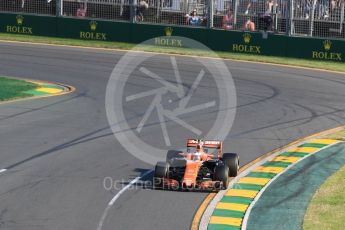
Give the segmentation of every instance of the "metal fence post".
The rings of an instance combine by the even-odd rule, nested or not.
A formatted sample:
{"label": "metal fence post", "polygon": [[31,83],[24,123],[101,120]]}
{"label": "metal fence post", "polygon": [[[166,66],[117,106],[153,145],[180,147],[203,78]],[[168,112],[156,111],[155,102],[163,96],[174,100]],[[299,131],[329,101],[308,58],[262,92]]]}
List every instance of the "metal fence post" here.
{"label": "metal fence post", "polygon": [[273,11],[272,13],[274,21],[274,32],[277,32],[278,30],[278,21],[277,6],[277,0],[274,0],[273,3],[274,4],[273,7],[272,11]]}
{"label": "metal fence post", "polygon": [[343,29],[343,24],[345,23],[344,19],[345,9],[345,0],[343,0],[341,4],[341,9],[340,24],[340,29],[339,27],[340,34],[342,33]]}
{"label": "metal fence post", "polygon": [[285,29],[285,34],[288,35],[290,34],[290,26],[291,28],[290,21],[290,7],[291,1],[288,1],[287,10],[286,8],[287,12],[285,14],[285,25],[286,31]]}
{"label": "metal fence post", "polygon": [[289,10],[289,14],[290,18],[289,22],[290,22],[289,34],[290,36],[294,34],[294,29],[295,31],[294,26],[294,0],[290,0],[289,3],[290,3]]}
{"label": "metal fence post", "polygon": [[63,14],[63,0],[56,0],[56,15],[57,17],[61,17]]}
{"label": "metal fence post", "polygon": [[157,1],[157,10],[156,15],[156,19],[157,21],[161,13],[161,9],[163,8],[163,0],[159,0],[161,1]]}
{"label": "metal fence post", "polygon": [[130,21],[131,23],[135,23],[136,22],[137,6],[137,0],[130,0]]}
{"label": "metal fence post", "polygon": [[309,32],[309,36],[313,36],[314,26],[315,10],[316,5],[317,1],[318,0],[313,0],[313,3],[311,11],[310,19],[309,23],[310,21]]}
{"label": "metal fence post", "polygon": [[213,28],[214,24],[213,25],[214,11],[214,0],[209,0],[208,9],[208,19],[207,17],[208,21],[207,21],[208,23],[208,28]]}
{"label": "metal fence post", "polygon": [[237,28],[236,24],[237,26],[237,19],[238,5],[238,1],[240,0],[235,0],[233,4],[233,7],[234,11],[233,9],[234,19],[234,27]]}

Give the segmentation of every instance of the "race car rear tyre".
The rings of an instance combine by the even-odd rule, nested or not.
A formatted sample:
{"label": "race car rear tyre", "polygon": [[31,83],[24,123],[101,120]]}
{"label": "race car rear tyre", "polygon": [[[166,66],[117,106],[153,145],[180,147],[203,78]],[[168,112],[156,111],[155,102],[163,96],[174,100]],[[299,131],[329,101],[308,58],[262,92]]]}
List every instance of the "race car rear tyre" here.
{"label": "race car rear tyre", "polygon": [[239,158],[237,154],[235,153],[224,153],[222,157],[222,159],[225,165],[227,165],[229,168],[229,177],[236,177],[238,175],[239,167]]}
{"label": "race car rear tyre", "polygon": [[168,177],[169,167],[169,163],[167,162],[157,162],[156,166],[155,167],[154,177],[157,178],[166,178]]}
{"label": "race car rear tyre", "polygon": [[222,185],[220,189],[226,189],[228,187],[229,183],[229,179],[228,175],[229,173],[229,169],[227,165],[225,165],[221,164],[216,166],[213,180],[216,181],[221,181],[222,183]]}

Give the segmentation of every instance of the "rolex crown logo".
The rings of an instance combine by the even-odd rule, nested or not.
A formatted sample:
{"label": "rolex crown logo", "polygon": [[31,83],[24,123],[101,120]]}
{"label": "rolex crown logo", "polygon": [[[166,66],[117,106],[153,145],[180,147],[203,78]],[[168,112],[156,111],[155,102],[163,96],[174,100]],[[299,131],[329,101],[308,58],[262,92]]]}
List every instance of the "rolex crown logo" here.
{"label": "rolex crown logo", "polygon": [[165,35],[167,36],[171,36],[173,31],[174,30],[170,27],[167,27],[163,30],[165,31]]}
{"label": "rolex crown logo", "polygon": [[324,48],[327,52],[328,51],[331,49],[332,42],[329,40],[325,40],[323,43]]}
{"label": "rolex crown logo", "polygon": [[17,25],[21,26],[23,24],[24,18],[22,15],[17,15],[16,18]]}
{"label": "rolex crown logo", "polygon": [[250,43],[251,37],[251,35],[247,33],[246,33],[243,35],[244,41],[246,44]]}
{"label": "rolex crown logo", "polygon": [[90,29],[93,31],[95,31],[97,28],[97,22],[96,21],[92,21],[88,24],[90,25]]}

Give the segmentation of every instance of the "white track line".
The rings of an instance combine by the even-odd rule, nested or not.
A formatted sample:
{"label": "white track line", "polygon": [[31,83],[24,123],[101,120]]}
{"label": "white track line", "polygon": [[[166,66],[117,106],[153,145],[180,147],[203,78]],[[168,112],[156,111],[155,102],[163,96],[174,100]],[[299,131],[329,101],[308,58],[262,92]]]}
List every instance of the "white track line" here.
{"label": "white track line", "polygon": [[116,194],[109,202],[105,210],[104,211],[102,216],[100,220],[98,225],[97,230],[102,230],[104,222],[106,218],[109,211],[119,197],[134,184],[139,181],[139,180],[143,178],[154,171],[155,170],[149,170],[141,176],[139,177],[137,177],[133,180]]}
{"label": "white track line", "polygon": [[1,169],[0,172],[0,174],[8,170],[6,169]]}

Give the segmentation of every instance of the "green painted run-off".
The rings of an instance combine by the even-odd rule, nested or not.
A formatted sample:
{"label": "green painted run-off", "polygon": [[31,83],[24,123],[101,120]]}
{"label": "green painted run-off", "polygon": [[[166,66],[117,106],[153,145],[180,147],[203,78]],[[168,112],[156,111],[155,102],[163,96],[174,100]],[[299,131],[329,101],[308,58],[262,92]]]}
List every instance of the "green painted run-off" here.
{"label": "green painted run-off", "polygon": [[327,178],[339,169],[345,164],[345,143],[340,143],[315,153],[294,165],[287,171],[279,176],[276,180],[271,183],[254,206],[250,214],[247,227],[248,230],[274,230],[278,229],[285,230],[301,230],[305,212],[312,197],[316,191]]}

